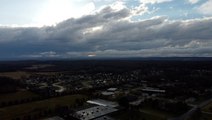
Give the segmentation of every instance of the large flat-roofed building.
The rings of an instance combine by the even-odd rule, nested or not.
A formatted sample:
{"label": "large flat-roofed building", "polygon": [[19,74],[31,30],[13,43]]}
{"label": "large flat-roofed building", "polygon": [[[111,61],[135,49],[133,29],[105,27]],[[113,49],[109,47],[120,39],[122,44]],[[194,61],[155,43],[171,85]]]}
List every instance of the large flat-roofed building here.
{"label": "large flat-roofed building", "polygon": [[94,100],[88,100],[87,103],[98,105],[103,106],[114,107],[112,108],[117,107],[120,105],[116,102],[114,102],[101,99],[96,99]]}
{"label": "large flat-roofed building", "polygon": [[163,90],[150,88],[146,88],[141,90],[144,92],[148,92],[159,93],[165,93],[167,91]]}
{"label": "large flat-roofed building", "polygon": [[119,110],[111,107],[105,106],[94,106],[96,107],[92,107],[87,109],[81,110],[76,112],[76,113],[72,116],[80,120],[91,120],[102,117],[102,116],[112,113],[116,111],[117,111]]}
{"label": "large flat-roofed building", "polygon": [[107,91],[115,92],[117,89],[118,88],[108,88]]}
{"label": "large flat-roofed building", "polygon": [[101,94],[105,96],[111,96],[115,94],[114,92],[103,91]]}

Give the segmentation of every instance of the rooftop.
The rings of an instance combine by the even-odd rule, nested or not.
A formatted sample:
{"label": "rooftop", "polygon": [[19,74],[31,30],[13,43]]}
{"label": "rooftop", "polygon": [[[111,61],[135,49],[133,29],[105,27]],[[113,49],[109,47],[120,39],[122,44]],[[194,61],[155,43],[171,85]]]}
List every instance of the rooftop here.
{"label": "rooftop", "polygon": [[116,91],[118,89],[116,88],[111,88],[107,89],[107,91]]}
{"label": "rooftop", "polygon": [[144,99],[140,99],[129,103],[131,105],[136,105],[136,106],[140,104],[140,103],[144,101]]}
{"label": "rooftop", "polygon": [[95,107],[94,107],[83,110],[76,112],[76,113],[75,117],[81,120],[89,120],[97,118],[108,114],[114,112],[118,110],[118,109],[113,108],[105,106],[97,106]]}
{"label": "rooftop", "polygon": [[115,107],[119,106],[118,103],[114,102],[101,99],[97,99],[93,100],[88,100],[87,103],[98,105],[102,106]]}
{"label": "rooftop", "polygon": [[142,89],[142,91],[151,92],[166,93],[165,92],[167,91],[158,89],[150,88],[144,88],[146,89]]}
{"label": "rooftop", "polygon": [[107,96],[114,95],[114,92],[109,92],[106,91],[102,92],[102,96],[103,95]]}

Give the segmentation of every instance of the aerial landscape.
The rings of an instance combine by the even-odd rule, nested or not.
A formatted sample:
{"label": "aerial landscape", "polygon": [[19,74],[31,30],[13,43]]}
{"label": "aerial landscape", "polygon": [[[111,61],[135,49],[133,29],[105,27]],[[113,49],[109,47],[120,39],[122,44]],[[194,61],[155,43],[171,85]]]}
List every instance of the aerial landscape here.
{"label": "aerial landscape", "polygon": [[212,4],[212,0],[101,0],[10,0],[10,2],[5,0],[0,0],[0,120],[212,120]]}
{"label": "aerial landscape", "polygon": [[[206,120],[211,120],[212,104],[211,94],[212,90],[212,64],[211,62],[212,58],[208,59],[204,58],[174,58],[140,59],[135,59],[98,60],[86,60],[34,61],[18,61],[0,62],[1,67],[0,80],[1,78],[0,115],[1,119],[26,120],[46,118],[53,116],[60,116],[65,119],[79,119],[83,120],[96,119],[101,119],[97,117],[109,117],[106,119],[131,120],[161,120],[184,119],[193,120],[197,119]],[[97,107],[104,107],[100,109],[96,111]]]}

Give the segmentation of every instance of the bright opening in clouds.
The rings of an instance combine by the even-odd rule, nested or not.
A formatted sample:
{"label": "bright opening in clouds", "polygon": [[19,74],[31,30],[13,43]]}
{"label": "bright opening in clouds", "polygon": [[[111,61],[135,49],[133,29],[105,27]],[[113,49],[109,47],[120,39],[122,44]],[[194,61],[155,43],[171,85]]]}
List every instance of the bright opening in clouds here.
{"label": "bright opening in clouds", "polygon": [[96,58],[115,57],[170,57],[174,56],[181,57],[212,57],[212,17],[211,0],[9,0],[0,0],[0,59],[18,59],[69,58],[85,58],[92,57]]}
{"label": "bright opening in clouds", "polygon": [[46,0],[49,2],[46,2],[44,6],[43,6],[38,14],[35,18],[36,22],[37,22],[40,24],[47,25],[51,25],[57,23],[58,23],[69,18],[75,18],[92,13],[93,10],[94,12],[95,6],[93,2],[85,2],[77,0]]}

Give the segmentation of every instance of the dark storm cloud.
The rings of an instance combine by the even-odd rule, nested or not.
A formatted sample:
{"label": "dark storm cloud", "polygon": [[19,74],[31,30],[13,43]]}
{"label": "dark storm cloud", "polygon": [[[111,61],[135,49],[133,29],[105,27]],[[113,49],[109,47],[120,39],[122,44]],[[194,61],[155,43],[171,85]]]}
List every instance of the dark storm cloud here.
{"label": "dark storm cloud", "polygon": [[82,57],[90,54],[94,54],[101,57],[110,57],[117,56],[121,57],[134,56],[203,56],[212,56],[212,18],[206,18],[183,21],[184,20],[171,21],[164,17],[157,17],[150,19],[139,21],[129,21],[128,18],[132,15],[132,11],[126,8],[120,10],[116,10],[111,7],[107,7],[92,15],[84,16],[80,18],[67,20],[60,23],[55,26],[47,26],[39,28],[31,27],[25,28],[21,27],[17,28],[9,27],[0,27],[0,48],[1,58],[14,56],[19,57]]}

